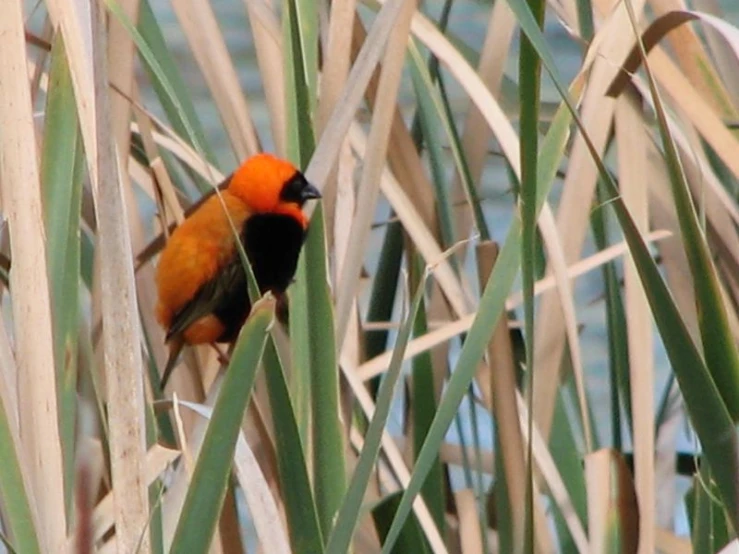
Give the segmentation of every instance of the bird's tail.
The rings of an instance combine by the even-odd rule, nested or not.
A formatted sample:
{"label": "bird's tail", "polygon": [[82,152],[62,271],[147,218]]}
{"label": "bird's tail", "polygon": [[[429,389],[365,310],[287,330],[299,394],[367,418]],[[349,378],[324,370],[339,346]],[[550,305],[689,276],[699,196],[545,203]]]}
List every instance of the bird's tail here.
{"label": "bird's tail", "polygon": [[163,393],[167,383],[172,372],[176,366],[181,351],[184,345],[184,340],[180,337],[173,337],[169,342],[170,347],[169,350],[169,356],[162,376],[160,385]]}

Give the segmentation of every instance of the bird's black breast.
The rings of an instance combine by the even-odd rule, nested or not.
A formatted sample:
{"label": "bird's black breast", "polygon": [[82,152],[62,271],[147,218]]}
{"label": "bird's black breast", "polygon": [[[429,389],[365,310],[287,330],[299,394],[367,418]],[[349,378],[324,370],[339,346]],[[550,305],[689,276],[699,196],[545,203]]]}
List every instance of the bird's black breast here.
{"label": "bird's black breast", "polygon": [[[285,291],[293,279],[296,269],[299,255],[305,236],[305,232],[301,224],[291,216],[275,214],[261,214],[253,216],[246,221],[241,231],[241,240],[262,294],[268,291],[279,294]],[[235,339],[251,308],[248,295],[246,277],[237,252],[230,265],[237,266],[226,268],[224,275],[233,275],[215,303],[213,313],[224,325],[226,330],[220,340],[227,342]]]}
{"label": "bird's black breast", "polygon": [[255,215],[246,221],[242,234],[242,240],[257,281],[263,293],[269,290],[282,292],[288,287],[294,276],[300,251],[304,240],[305,233],[302,225],[291,216],[271,214]]}

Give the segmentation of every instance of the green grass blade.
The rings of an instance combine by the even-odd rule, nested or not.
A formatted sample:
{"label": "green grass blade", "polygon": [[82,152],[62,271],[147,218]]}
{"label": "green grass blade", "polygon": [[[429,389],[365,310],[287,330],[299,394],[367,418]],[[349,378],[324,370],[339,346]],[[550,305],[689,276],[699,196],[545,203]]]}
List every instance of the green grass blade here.
{"label": "green grass blade", "polygon": [[284,501],[293,552],[309,552],[319,554],[324,551],[322,535],[319,524],[316,506],[310,484],[308,469],[295,415],[294,404],[289,395],[282,364],[273,343],[270,339],[266,347],[264,358],[265,372],[273,417],[279,478]]}
{"label": "green grass blade", "polygon": [[64,469],[64,486],[67,517],[71,515],[74,478],[77,391],[77,347],[79,306],[80,250],[79,232],[84,162],[82,142],[79,130],[74,95],[62,37],[59,33],[53,42],[41,162],[41,178],[45,227],[48,243],[47,253],[51,294],[54,352],[60,407],[60,429]]}
{"label": "green grass blade", "polygon": [[308,92],[307,99],[308,110],[304,113],[311,119],[313,115],[317,97],[318,65],[319,27],[319,11],[316,4],[311,2],[303,2],[295,0],[286,0],[290,13],[291,23],[295,22],[294,29],[298,31],[297,41],[292,47],[299,46],[299,54],[293,50],[293,60],[300,60],[304,77],[303,78]]}
{"label": "green grass blade", "polygon": [[[442,247],[449,248],[454,244],[454,215],[447,182],[447,161],[444,152],[445,146],[441,139],[441,132],[432,114],[433,110],[432,90],[428,88],[430,83],[424,80],[421,70],[424,66],[417,48],[411,40],[409,50],[411,59],[410,70],[413,85],[418,104],[417,114],[418,126],[418,143],[422,143],[428,152],[428,157],[435,197]],[[455,258],[450,259],[453,263]]]}
{"label": "green grass blade", "polygon": [[364,445],[330,537],[328,541],[326,550],[328,554],[344,554],[348,550],[354,530],[357,524],[362,501],[379,453],[382,435],[390,410],[391,405],[402,367],[403,356],[413,328],[424,293],[425,275],[416,290],[409,314],[399,331],[388,371],[381,383],[375,407],[375,411],[365,436]]}
{"label": "green grass blade", "polygon": [[[588,521],[586,484],[582,459],[566,408],[566,403],[560,391],[555,402],[552,430],[548,444],[550,452],[564,483],[579,520],[584,522]],[[570,530],[557,503],[552,501],[551,506],[554,515],[562,552],[571,552],[576,551],[576,544],[571,535]]]}
{"label": "green grass blade", "polygon": [[[315,4],[285,0],[283,4],[283,27],[286,104],[287,114],[286,121],[287,155],[298,167],[305,168],[315,148],[315,137],[312,125],[312,117],[317,79],[317,9]],[[306,455],[313,451],[313,438],[310,434],[313,403],[312,393],[313,381],[311,339],[309,332],[310,324],[308,302],[310,298],[308,267],[315,263],[315,259],[308,256],[304,251],[300,258],[295,278],[296,284],[291,292],[292,304],[290,326],[293,367],[291,377],[291,389],[300,431]],[[320,264],[326,263],[322,257]]]}
{"label": "green grass blade", "polygon": [[295,281],[289,289],[289,330],[292,367],[289,382],[290,393],[305,455],[309,455],[311,416],[311,379],[310,368],[307,362],[309,358],[308,318],[307,309],[307,288],[305,263],[306,262],[304,254],[299,260]]}
{"label": "green grass blade", "polygon": [[270,307],[256,305],[252,311],[239,336],[213,410],[213,414],[208,426],[200,453],[173,539],[170,554],[197,552],[207,552],[219,518],[230,475],[236,441],[266,342],[268,327],[273,319],[273,311]]}
{"label": "green grass blade", "polygon": [[[609,262],[602,269],[605,286],[606,318],[606,325],[608,336],[608,348],[609,374],[610,378],[612,445],[618,452],[623,452],[623,447],[621,415],[621,402],[623,405],[630,437],[632,436],[633,422],[631,403],[628,347],[625,310],[615,263]],[[601,208],[594,210],[591,217],[594,239],[598,249],[603,250],[609,246],[609,241],[607,229],[608,212]],[[603,194],[599,190],[599,198]]]}
{"label": "green grass blade", "polygon": [[[158,68],[148,64],[144,65],[148,73],[154,90],[174,130],[194,147],[200,147],[205,158],[211,163],[215,163],[216,158],[206,139],[202,124],[199,119],[187,87],[168,48],[161,29],[155,17],[149,0],[141,0],[137,28],[143,41],[148,47],[157,61]],[[171,83],[172,87],[165,86],[165,82]],[[172,97],[170,93],[175,93],[177,97]]]}
{"label": "green grass blade", "polygon": [[[401,223],[396,220],[387,224],[377,268],[375,272],[367,315],[367,322],[380,322],[389,321],[392,316],[403,254],[403,231]],[[366,357],[370,359],[383,353],[386,349],[388,334],[387,330],[366,331],[365,342],[365,349]]]}
{"label": "green grass blade", "polygon": [[[312,49],[304,41],[315,35],[316,29],[312,26],[313,18],[304,14],[299,5],[303,4],[303,8],[314,11],[316,7],[313,3],[300,3],[293,0],[284,0],[284,30],[283,35],[285,43],[285,64],[286,90],[288,157],[294,161],[298,167],[305,168],[315,148],[315,138],[312,126],[312,110],[311,97],[315,97],[311,90],[311,84],[315,85],[315,61],[309,53]],[[304,22],[307,27],[301,27]],[[298,14],[304,15],[301,19]]]}
{"label": "green grass blade", "polygon": [[731,537],[721,504],[717,501],[718,493],[715,483],[711,479],[711,471],[702,466],[693,480],[693,485],[686,495],[686,500],[689,517],[693,552],[719,552],[729,541]]}
{"label": "green grass blade", "polygon": [[325,234],[322,206],[318,205],[313,214],[309,235],[304,248],[306,263],[306,282],[307,286],[306,309],[308,318],[309,358],[312,404],[313,468],[315,497],[322,531],[325,537],[331,532],[336,514],[342,503],[346,486],[345,450],[343,431],[340,416],[339,389],[339,378],[332,303],[327,274]]}
{"label": "green grass blade", "polygon": [[[677,214],[687,258],[693,278],[699,325],[706,364],[734,422],[739,421],[739,352],[729,325],[726,307],[723,300],[718,277],[707,242],[700,225],[674,141],[670,132],[665,111],[648,63],[644,63],[652,97],[654,101],[660,135],[662,140],[674,203]],[[638,29],[631,6],[627,1],[626,5],[634,28]],[[641,41],[642,56],[646,57]]]}
{"label": "green grass blade", "polygon": [[20,441],[19,437],[14,437],[7,417],[7,410],[0,395],[0,457],[3,461],[0,465],[0,496],[3,500],[3,520],[11,537],[13,548],[19,553],[39,554],[40,549],[26,487],[23,479],[16,448]]}
{"label": "green grass blade", "polygon": [[[430,554],[432,551],[414,514],[413,513],[403,526],[394,549],[394,554],[408,553],[421,554]],[[384,541],[397,510],[400,499],[400,493],[398,492],[387,496],[373,507],[372,514],[376,529],[381,540]]]}
{"label": "green grass blade", "polygon": [[[480,234],[482,240],[488,240],[490,235],[481,206],[480,200],[473,183],[459,137],[452,116],[440,92],[435,85],[431,75],[413,41],[410,41],[408,49],[412,63],[411,69],[415,78],[420,83],[416,88],[419,99],[419,110],[426,127],[434,127],[430,113],[432,109],[437,112],[437,116],[448,139],[451,152],[457,171],[460,176],[467,201],[472,213],[476,228]],[[434,147],[428,140],[433,139],[434,134],[424,135],[428,147]],[[440,153],[431,151],[432,159],[440,158]],[[446,246],[452,246],[454,240]],[[437,195],[440,190],[437,185]],[[445,197],[439,196],[440,201]]]}
{"label": "green grass blade", "polygon": [[[414,459],[418,456],[427,435],[437,409],[433,362],[431,353],[427,351],[413,358],[411,363],[412,368],[411,394],[410,399],[413,422],[413,449]],[[438,455],[422,488],[421,494],[442,536],[444,535],[446,502],[445,493],[445,475]],[[428,323],[425,302],[422,297],[413,326],[413,336],[417,337],[425,335],[428,331]],[[416,262],[411,273],[412,287],[416,289],[424,286],[422,258],[416,253]]]}
{"label": "green grass blade", "polygon": [[[533,425],[535,369],[533,365],[534,357],[534,283],[536,279],[537,241],[538,236],[536,223],[537,213],[536,202],[537,190],[538,136],[540,93],[541,85],[541,63],[537,53],[526,36],[522,35],[519,58],[520,139],[521,190],[519,204],[522,229],[521,246],[522,250],[521,261],[524,307],[524,323],[526,342],[527,383],[526,392],[530,408],[528,418],[528,435],[533,436]],[[534,525],[533,452],[532,441],[527,442],[527,471],[525,539],[524,552],[534,552]],[[527,0],[539,27],[543,25],[545,3],[540,0]]]}

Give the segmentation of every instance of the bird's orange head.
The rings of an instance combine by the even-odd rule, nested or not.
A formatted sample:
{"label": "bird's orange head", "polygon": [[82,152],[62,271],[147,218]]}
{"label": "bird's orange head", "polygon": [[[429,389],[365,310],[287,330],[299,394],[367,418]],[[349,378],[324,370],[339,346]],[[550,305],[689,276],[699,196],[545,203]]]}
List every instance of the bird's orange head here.
{"label": "bird's orange head", "polygon": [[255,213],[270,213],[290,215],[300,222],[305,228],[307,220],[301,209],[305,202],[309,199],[320,198],[320,192],[306,180],[302,173],[289,162],[267,153],[263,153],[252,156],[234,172],[227,190],[246,204],[249,209]]}

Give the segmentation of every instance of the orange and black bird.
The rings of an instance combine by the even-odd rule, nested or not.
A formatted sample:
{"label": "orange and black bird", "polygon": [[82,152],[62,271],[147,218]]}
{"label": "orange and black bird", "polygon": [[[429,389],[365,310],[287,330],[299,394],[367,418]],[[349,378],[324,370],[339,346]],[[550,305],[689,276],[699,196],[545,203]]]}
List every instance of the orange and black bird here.
{"label": "orange and black bird", "polygon": [[308,223],[302,209],[307,200],[320,198],[320,194],[292,164],[264,152],[249,158],[225,182],[219,199],[215,194],[203,201],[172,233],[160,257],[156,277],[158,292],[157,319],[167,331],[166,340],[170,346],[170,355],[160,384],[164,389],[183,345],[234,341],[251,310],[247,287],[247,280],[229,218],[237,232],[261,292],[270,291],[280,298],[293,279]]}

